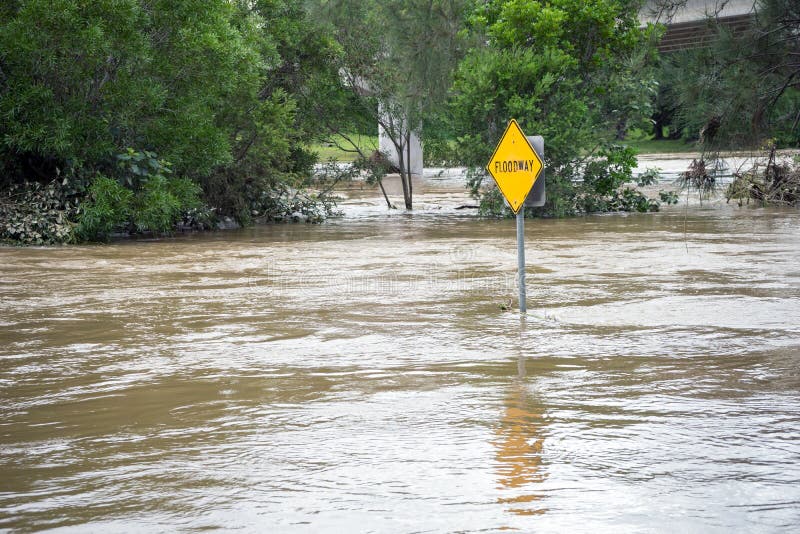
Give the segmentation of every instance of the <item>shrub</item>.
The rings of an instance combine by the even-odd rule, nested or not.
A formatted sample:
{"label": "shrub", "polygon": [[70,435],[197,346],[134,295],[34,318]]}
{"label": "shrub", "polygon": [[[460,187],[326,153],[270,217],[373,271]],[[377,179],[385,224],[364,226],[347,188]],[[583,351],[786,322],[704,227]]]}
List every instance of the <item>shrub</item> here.
{"label": "shrub", "polygon": [[668,205],[677,204],[678,200],[678,194],[673,191],[659,191],[660,200],[664,203]]}
{"label": "shrub", "polygon": [[141,191],[137,196],[133,216],[133,222],[136,230],[140,232],[151,231],[157,233],[166,233],[171,231],[180,218],[180,204],[177,198],[169,192],[166,178],[162,176],[156,176],[148,179]]}
{"label": "shrub", "polygon": [[93,179],[89,188],[87,197],[81,205],[76,230],[76,237],[81,240],[107,240],[111,233],[116,229],[122,230],[127,225],[130,215],[134,196],[132,191],[124,187],[115,180],[102,175],[98,175]]}
{"label": "shrub", "polygon": [[171,163],[160,158],[153,152],[145,150],[140,152],[128,147],[126,152],[117,156],[118,164],[123,181],[134,189],[135,194],[130,215],[132,226],[138,232],[170,233],[190,211],[196,213],[202,211],[203,205],[200,199],[201,189],[198,185],[186,178],[172,176]]}
{"label": "shrub", "polygon": [[200,198],[200,187],[187,178],[171,177],[170,163],[158,159],[155,153],[147,151],[138,152],[130,148],[125,153],[118,155],[120,181],[98,174],[93,180],[86,199],[81,207],[76,236],[84,240],[105,240],[115,231],[153,232],[159,234],[171,232],[190,212],[194,219],[204,219],[205,210]]}

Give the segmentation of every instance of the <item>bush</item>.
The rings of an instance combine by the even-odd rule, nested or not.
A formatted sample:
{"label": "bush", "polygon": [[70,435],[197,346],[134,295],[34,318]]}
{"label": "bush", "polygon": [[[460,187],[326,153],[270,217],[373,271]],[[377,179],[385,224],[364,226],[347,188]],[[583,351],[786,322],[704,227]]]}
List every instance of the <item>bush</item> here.
{"label": "bush", "polygon": [[156,175],[148,178],[135,200],[133,215],[133,223],[136,230],[140,232],[168,233],[172,231],[188,211],[198,208],[201,204],[199,199],[200,187],[185,178],[174,178],[168,179],[162,175]]}
{"label": "bush", "polygon": [[199,210],[203,205],[200,199],[201,190],[199,186],[187,178],[172,177],[171,163],[161,159],[153,152],[145,150],[140,152],[128,147],[126,152],[117,156],[118,164],[123,181],[135,190],[130,217],[133,229],[138,232],[171,233],[187,212]]}
{"label": "bush", "polygon": [[171,177],[170,163],[158,159],[155,153],[147,151],[138,152],[130,148],[125,153],[118,155],[120,181],[99,174],[93,179],[86,198],[81,208],[76,235],[81,240],[105,240],[115,231],[153,232],[158,234],[169,233],[190,213],[194,219],[202,219],[205,211],[200,198],[200,187],[187,178]]}
{"label": "bush", "polygon": [[611,195],[623,184],[633,179],[632,171],[636,166],[636,155],[633,149],[616,145],[612,145],[599,152],[598,156],[587,163],[583,175],[583,184],[588,193],[601,197]]}
{"label": "bush", "polygon": [[637,190],[630,187],[626,187],[614,192],[611,200],[608,205],[610,211],[638,212],[642,213],[651,212],[656,212],[660,210],[660,205],[659,200],[651,199]]}
{"label": "bush", "polygon": [[81,240],[106,240],[115,229],[122,230],[127,223],[130,215],[133,199],[133,192],[112,179],[101,175],[97,175],[89,188],[88,195],[81,206],[75,233],[77,238]]}
{"label": "bush", "polygon": [[[636,158],[632,149],[614,145],[610,145],[602,150],[581,169],[565,168],[565,172],[548,174],[546,179],[547,203],[543,208],[527,208],[525,213],[537,216],[552,217],[566,217],[584,213],[595,213],[615,211],[638,212],[659,211],[660,202],[631,187],[622,187],[626,184],[633,183],[640,186],[652,184],[656,179],[657,171],[651,171],[636,179],[632,172],[636,165]],[[479,213],[484,216],[510,216],[510,211],[506,209],[500,192],[495,187],[485,190],[481,188],[484,173],[482,169],[469,171],[468,180],[473,196],[479,199],[480,205]],[[570,169],[573,175],[572,179],[565,177]]]}
{"label": "bush", "polygon": [[666,204],[669,205],[677,204],[678,200],[678,194],[673,191],[659,191],[659,196],[661,201]]}
{"label": "bush", "polygon": [[251,214],[262,221],[279,222],[300,222],[319,223],[329,217],[339,214],[336,207],[336,198],[327,192],[314,193],[306,189],[294,189],[283,184],[269,190],[262,191],[260,195],[252,200],[251,205],[252,209]]}

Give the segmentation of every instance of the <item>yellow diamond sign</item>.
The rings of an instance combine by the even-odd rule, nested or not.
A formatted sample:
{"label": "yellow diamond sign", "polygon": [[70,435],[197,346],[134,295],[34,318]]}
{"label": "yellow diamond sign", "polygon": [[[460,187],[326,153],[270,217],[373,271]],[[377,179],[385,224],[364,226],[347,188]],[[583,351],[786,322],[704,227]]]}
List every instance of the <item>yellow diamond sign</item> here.
{"label": "yellow diamond sign", "polygon": [[542,161],[525,136],[516,120],[512,119],[505,131],[488,165],[487,169],[515,214],[521,209],[526,198],[540,174],[543,167]]}

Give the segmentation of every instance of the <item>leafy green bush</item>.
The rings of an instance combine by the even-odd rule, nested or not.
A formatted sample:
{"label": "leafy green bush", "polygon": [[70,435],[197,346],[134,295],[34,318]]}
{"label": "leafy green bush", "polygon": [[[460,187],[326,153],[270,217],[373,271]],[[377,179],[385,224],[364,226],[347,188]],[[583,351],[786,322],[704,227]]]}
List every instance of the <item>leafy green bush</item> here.
{"label": "leafy green bush", "polygon": [[586,165],[583,175],[583,185],[587,192],[596,196],[603,197],[611,195],[623,184],[633,179],[632,171],[636,166],[636,155],[633,149],[616,145],[611,145],[600,151],[597,158],[590,160]]}
{"label": "leafy green bush", "polygon": [[339,214],[336,207],[336,197],[331,195],[329,191],[313,192],[307,189],[295,189],[284,185],[280,185],[268,190],[262,190],[260,195],[252,200],[250,205],[252,209],[251,216],[263,221],[280,222],[300,222],[319,223],[329,217]]}
{"label": "leafy green bush", "polygon": [[648,168],[636,178],[636,184],[640,187],[644,187],[656,184],[661,176],[661,170],[658,168]]}
{"label": "leafy green bush", "polygon": [[99,174],[93,179],[86,199],[81,207],[76,234],[80,240],[105,240],[115,231],[153,232],[159,234],[170,232],[189,214],[196,219],[200,219],[205,210],[200,198],[200,187],[187,178],[171,177],[170,163],[159,159],[155,153],[148,151],[139,152],[129,148],[126,152],[117,156],[120,178],[116,180]]}
{"label": "leafy green bush", "polygon": [[133,222],[137,231],[142,232],[168,233],[172,231],[188,211],[198,209],[202,204],[199,198],[200,188],[196,184],[185,178],[168,178],[162,175],[155,175],[148,178],[134,201]]}
{"label": "leafy green bush", "polygon": [[158,233],[166,233],[172,230],[180,217],[181,207],[179,200],[169,191],[166,178],[160,175],[149,178],[136,198],[133,220],[136,230],[140,232],[152,231]]}
{"label": "leafy green bush", "polygon": [[81,240],[106,240],[115,229],[123,229],[127,224],[129,219],[133,201],[133,192],[120,184],[115,180],[102,175],[97,175],[93,180],[89,188],[87,197],[81,206],[75,233],[77,238]]}
{"label": "leafy green bush", "polygon": [[668,205],[677,204],[678,200],[678,194],[673,191],[659,191],[660,200],[664,203]]}
{"label": "leafy green bush", "polygon": [[608,205],[609,211],[642,212],[640,213],[652,212],[656,212],[660,210],[660,205],[659,200],[651,199],[637,190],[630,187],[626,187],[619,190],[615,191]]}
{"label": "leafy green bush", "polygon": [[153,152],[145,150],[140,152],[128,147],[126,152],[117,156],[118,164],[122,174],[122,180],[135,191],[130,217],[134,229],[139,232],[153,232],[158,234],[171,232],[188,212],[202,207],[200,196],[201,190],[199,186],[186,178],[172,176],[171,163],[160,158]]}

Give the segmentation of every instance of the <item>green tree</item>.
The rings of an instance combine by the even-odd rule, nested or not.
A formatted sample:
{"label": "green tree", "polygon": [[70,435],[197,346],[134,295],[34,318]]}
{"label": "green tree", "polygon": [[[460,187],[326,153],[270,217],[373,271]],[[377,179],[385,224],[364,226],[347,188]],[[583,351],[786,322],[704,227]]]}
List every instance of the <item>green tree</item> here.
{"label": "green tree", "polygon": [[[603,149],[610,166],[616,150],[607,146],[623,130],[629,118],[649,115],[647,104],[655,87],[643,71],[633,71],[634,66],[648,62],[649,30],[642,30],[637,19],[638,2],[619,0],[593,0],[589,2],[558,0],[547,2],[512,0],[494,0],[479,5],[471,18],[473,31],[485,35],[486,45],[471,50],[459,67],[451,101],[460,160],[473,168],[471,183],[474,193],[479,191],[486,176],[482,169],[509,120],[515,117],[527,133],[545,137],[548,190],[548,203],[537,213],[564,216],[588,206],[579,200],[585,194],[572,181],[584,171],[586,161]],[[493,197],[487,206],[502,206]]]}
{"label": "green tree", "polygon": [[[675,110],[670,128],[682,130],[685,137],[699,140],[705,157],[694,162],[681,177],[682,187],[698,189],[701,199],[713,191],[717,184],[714,172],[718,151],[722,149],[756,149],[765,151],[766,162],[736,173],[725,194],[728,200],[736,199],[740,205],[752,201],[764,205],[797,205],[800,198],[800,169],[776,159],[776,148],[800,146],[800,62],[797,58],[800,50],[800,6],[795,0],[760,0],[752,4],[748,25],[732,27],[714,13],[706,19],[706,32],[704,45],[664,55],[664,74],[661,79],[669,89],[670,101]],[[685,7],[687,0],[665,0],[657,2],[667,15]]]}
{"label": "green tree", "polygon": [[224,214],[235,214],[246,223],[253,198],[274,193],[270,188],[289,183],[296,187],[309,173],[313,158],[300,148],[308,137],[308,118],[296,104],[306,98],[307,73],[322,64],[332,45],[316,46],[327,37],[307,31],[302,6],[288,0],[94,0],[13,0],[0,6],[0,186],[29,180],[48,181],[57,177],[73,182],[74,187],[87,187],[97,172],[124,182],[115,156],[128,150],[152,151],[171,163],[176,176],[186,177],[201,185],[205,198]]}
{"label": "green tree", "polygon": [[733,32],[714,18],[708,19],[709,31],[715,36],[708,45],[678,53],[669,58],[674,74],[666,79],[672,87],[672,96],[677,109],[674,124],[694,137],[699,137],[705,149],[710,150],[760,147],[767,139],[775,138],[781,146],[800,146],[800,62],[797,58],[800,47],[800,4],[793,0],[761,0],[753,4],[752,24],[746,30]]}
{"label": "green tree", "polygon": [[232,148],[232,160],[216,168],[212,174],[201,179],[207,197],[224,212],[235,215],[240,222],[247,223],[253,211],[263,213],[272,210],[276,196],[286,195],[288,191],[308,185],[315,158],[305,147],[319,128],[314,108],[324,97],[317,88],[324,87],[338,49],[331,36],[322,25],[315,22],[302,3],[289,0],[271,0],[243,1],[237,2],[236,23],[251,48],[260,52],[260,67],[251,83],[238,84],[220,115],[220,123],[228,125],[229,142]]}
{"label": "green tree", "polygon": [[172,1],[100,0],[91,2],[74,0],[20,0],[0,26],[3,77],[0,97],[3,161],[20,163],[22,172],[48,171],[44,164],[78,167],[95,167],[113,163],[111,157],[128,146],[153,148],[173,162],[177,171],[200,175],[209,172],[213,166],[229,162],[232,158],[227,126],[218,122],[234,93],[255,84],[264,73],[263,58],[233,23],[235,8],[230,2],[189,0]]}
{"label": "green tree", "polygon": [[152,58],[148,36],[140,29],[147,25],[147,15],[135,1],[114,1],[80,2],[72,0],[20,0],[5,6],[0,23],[0,154],[3,178],[10,180],[54,178],[56,169],[74,169],[97,164],[122,148],[127,133],[135,130],[141,113],[158,108],[164,96],[160,88],[142,77],[140,71]]}
{"label": "green tree", "polygon": [[[338,87],[346,93],[330,100],[341,107],[325,110],[322,115],[336,119],[328,122],[331,133],[346,134],[341,125],[355,126],[369,123],[380,126],[391,141],[399,158],[399,168],[406,209],[412,209],[413,197],[409,152],[412,132],[421,134],[424,118],[434,113],[445,101],[455,67],[463,51],[462,33],[465,11],[468,4],[466,0],[334,0],[319,3],[316,13],[331,25],[341,52],[335,75],[340,81]],[[350,113],[356,119],[349,121],[342,116]]]}

